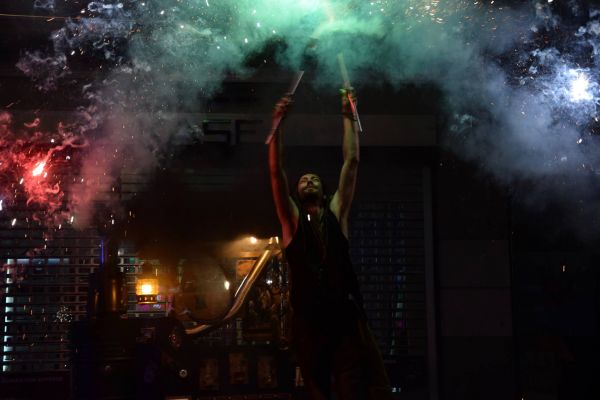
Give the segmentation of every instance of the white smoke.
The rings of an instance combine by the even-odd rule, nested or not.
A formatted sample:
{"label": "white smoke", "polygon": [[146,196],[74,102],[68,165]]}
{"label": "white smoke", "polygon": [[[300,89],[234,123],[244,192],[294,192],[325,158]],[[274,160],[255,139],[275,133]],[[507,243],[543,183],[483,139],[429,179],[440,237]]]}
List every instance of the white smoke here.
{"label": "white smoke", "polygon": [[[356,1],[299,1],[240,0],[235,2],[177,1],[134,1],[125,3],[109,0],[89,2],[77,18],[67,19],[65,26],[51,35],[52,49],[45,53],[37,49],[25,53],[18,66],[44,92],[57,91],[69,76],[71,62],[86,57],[98,68],[94,77],[82,85],[82,102],[71,128],[90,140],[88,163],[83,168],[82,176],[117,170],[127,164],[149,169],[181,124],[171,111],[196,107],[198,98],[209,98],[229,72],[242,76],[253,73],[244,61],[270,43],[282,43],[276,55],[278,63],[297,69],[308,59],[315,60],[319,86],[338,87],[340,79],[336,55],[344,51],[351,76],[356,85],[386,82],[401,87],[408,83],[435,84],[441,91],[449,123],[446,144],[507,184],[523,179],[543,180],[540,192],[552,191],[552,177],[593,174],[599,166],[593,129],[597,116],[600,78],[596,59],[600,46],[600,13],[593,8],[588,15],[578,1],[568,1],[566,10],[584,22],[578,27],[566,26],[565,18],[556,14],[553,3],[533,0],[512,8],[491,3],[452,0]],[[94,193],[85,193],[76,205],[88,204]]]}

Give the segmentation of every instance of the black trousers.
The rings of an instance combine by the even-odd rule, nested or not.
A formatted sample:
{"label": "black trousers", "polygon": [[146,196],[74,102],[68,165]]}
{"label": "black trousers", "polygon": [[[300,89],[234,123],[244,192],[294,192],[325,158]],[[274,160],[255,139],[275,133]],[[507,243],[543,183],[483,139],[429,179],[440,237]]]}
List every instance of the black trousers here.
{"label": "black trousers", "polygon": [[373,335],[365,319],[352,303],[351,305],[321,317],[317,314],[312,316],[293,316],[293,342],[307,395],[310,400],[322,400],[335,398],[337,400],[382,400],[391,399],[391,390],[388,377],[384,367],[381,355]]}

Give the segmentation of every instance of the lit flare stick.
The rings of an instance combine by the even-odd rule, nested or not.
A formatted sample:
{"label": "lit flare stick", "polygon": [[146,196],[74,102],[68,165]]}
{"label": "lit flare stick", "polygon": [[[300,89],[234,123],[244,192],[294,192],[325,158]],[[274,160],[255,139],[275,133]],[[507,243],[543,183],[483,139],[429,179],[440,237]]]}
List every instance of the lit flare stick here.
{"label": "lit flare stick", "polygon": [[42,161],[38,163],[32,171],[32,175],[34,176],[38,176],[42,174],[44,172],[44,168],[46,164],[46,161]]}
{"label": "lit flare stick", "polygon": [[[348,89],[351,88],[348,71],[345,62],[344,57],[342,52],[340,52],[337,57],[340,70],[344,84],[344,89]],[[350,95],[349,91],[346,92],[351,107],[354,119],[357,125],[358,131],[362,133],[362,126],[358,112],[356,104]],[[333,23],[336,19],[335,13],[334,13],[330,2],[325,0],[323,3],[328,20],[328,23]]]}
{"label": "lit flare stick", "polygon": [[[344,58],[343,53],[339,53],[337,57],[343,81],[344,87],[346,90],[351,88],[348,71],[346,67]],[[350,96],[350,91],[347,90],[346,93],[352,111],[353,117],[357,124],[358,131],[362,133],[362,126],[356,105],[351,95]]]}
{"label": "lit flare stick", "polygon": [[[285,96],[289,97],[293,96],[305,72],[301,70],[296,73],[292,81],[288,91],[286,92]],[[269,145],[278,130],[282,119],[284,115],[279,115],[273,119],[272,126],[270,131],[266,139],[265,144]]]}

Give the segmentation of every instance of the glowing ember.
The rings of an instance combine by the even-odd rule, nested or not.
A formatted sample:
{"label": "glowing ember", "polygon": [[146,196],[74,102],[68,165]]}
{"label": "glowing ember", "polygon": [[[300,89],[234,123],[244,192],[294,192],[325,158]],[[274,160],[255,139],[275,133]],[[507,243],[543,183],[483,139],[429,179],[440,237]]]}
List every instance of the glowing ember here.
{"label": "glowing ember", "polygon": [[45,161],[42,161],[37,164],[33,170],[32,173],[33,176],[37,176],[41,175],[44,171],[45,163],[46,165]]}

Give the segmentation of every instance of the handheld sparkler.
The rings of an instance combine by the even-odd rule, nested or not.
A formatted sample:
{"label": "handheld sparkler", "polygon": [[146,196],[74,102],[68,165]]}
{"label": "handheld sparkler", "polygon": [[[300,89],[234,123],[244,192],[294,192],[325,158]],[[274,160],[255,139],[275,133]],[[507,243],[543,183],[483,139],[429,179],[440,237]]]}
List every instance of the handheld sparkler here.
{"label": "handheld sparkler", "polygon": [[[347,68],[345,64],[343,53],[339,53],[337,57],[344,85],[344,89],[348,89],[351,87]],[[350,91],[347,90],[346,93],[352,111],[353,117],[357,124],[358,131],[362,133],[362,126],[358,112],[356,104],[350,94]]]}
{"label": "handheld sparkler", "polygon": [[[302,69],[295,74],[288,91],[286,92],[286,96],[289,97],[293,96],[303,76],[304,72]],[[265,144],[269,145],[278,130],[280,124],[283,117],[282,115],[278,115],[278,116],[274,118],[271,129],[266,139]]]}

